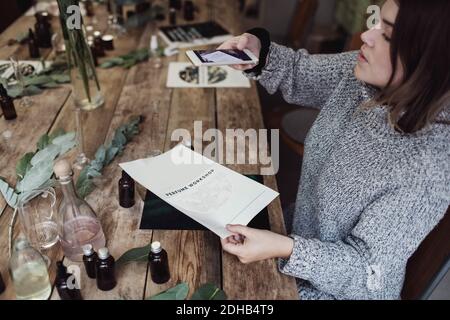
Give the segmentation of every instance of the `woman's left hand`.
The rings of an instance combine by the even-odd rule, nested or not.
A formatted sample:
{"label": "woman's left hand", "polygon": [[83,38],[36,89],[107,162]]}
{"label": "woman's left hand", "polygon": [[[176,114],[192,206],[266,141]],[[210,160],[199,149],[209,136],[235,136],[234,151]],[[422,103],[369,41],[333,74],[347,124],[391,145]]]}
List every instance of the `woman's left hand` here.
{"label": "woman's left hand", "polygon": [[264,230],[258,230],[239,225],[228,225],[227,230],[234,234],[234,235],[222,240],[221,241],[223,249],[229,253],[237,256],[242,263],[247,264],[254,262],[275,258],[289,258],[292,253],[294,242],[292,238]]}

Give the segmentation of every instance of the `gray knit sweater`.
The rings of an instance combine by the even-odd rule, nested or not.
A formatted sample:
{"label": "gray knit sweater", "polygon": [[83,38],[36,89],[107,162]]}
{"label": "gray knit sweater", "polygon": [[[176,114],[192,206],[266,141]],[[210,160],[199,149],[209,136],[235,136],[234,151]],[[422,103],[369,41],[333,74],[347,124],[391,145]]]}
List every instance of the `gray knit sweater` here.
{"label": "gray knit sweater", "polygon": [[[280,90],[286,100],[290,103],[317,108],[321,111],[307,137],[301,178],[295,210],[293,227],[294,249],[290,259],[279,261],[280,272],[297,278],[300,299],[399,299],[404,279],[406,265],[409,258],[443,217],[450,203],[450,126],[436,122],[429,127],[415,134],[400,134],[388,124],[388,107],[381,106],[368,110],[360,108],[361,103],[373,97],[376,90],[356,80],[353,72],[356,62],[356,52],[333,55],[309,55],[305,50],[295,51],[272,43],[266,67],[257,79],[271,93]],[[450,120],[450,107],[439,115],[438,120]]]}

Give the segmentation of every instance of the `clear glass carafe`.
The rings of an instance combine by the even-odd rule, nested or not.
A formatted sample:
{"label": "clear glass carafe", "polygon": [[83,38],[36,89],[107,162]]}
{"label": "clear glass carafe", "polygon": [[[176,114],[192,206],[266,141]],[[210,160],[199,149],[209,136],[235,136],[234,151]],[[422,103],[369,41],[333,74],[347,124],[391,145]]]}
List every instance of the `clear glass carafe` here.
{"label": "clear glass carafe", "polygon": [[86,201],[79,198],[75,192],[71,174],[71,168],[69,163],[65,160],[61,160],[55,164],[54,170],[62,189],[63,197],[58,211],[59,215],[58,227],[60,242],[66,257],[73,262],[82,262],[83,252],[83,246],[90,244],[96,251],[105,246],[106,243],[101,224],[93,210]]}
{"label": "clear glass carafe", "polygon": [[46,262],[40,253],[29,244],[25,237],[20,237],[15,241],[14,250],[10,260],[10,272],[14,285],[17,299],[22,300],[44,300],[48,299],[51,293],[51,286]]}

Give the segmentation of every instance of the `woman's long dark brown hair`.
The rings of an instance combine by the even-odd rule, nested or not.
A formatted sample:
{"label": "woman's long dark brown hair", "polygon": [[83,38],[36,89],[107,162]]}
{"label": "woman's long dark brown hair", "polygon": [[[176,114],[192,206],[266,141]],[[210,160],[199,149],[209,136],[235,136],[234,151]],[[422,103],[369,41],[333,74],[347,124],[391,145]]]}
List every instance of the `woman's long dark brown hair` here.
{"label": "woman's long dark brown hair", "polygon": [[[393,73],[388,85],[375,97],[376,103],[389,105],[391,107],[390,120],[397,130],[407,133],[413,133],[419,131],[436,120],[437,115],[445,108],[450,106],[450,0],[395,0],[399,6],[399,10],[393,30],[391,41],[391,59],[393,67]],[[395,73],[398,68],[398,57],[401,62],[404,70],[404,75],[401,84],[397,86],[392,86]]]}

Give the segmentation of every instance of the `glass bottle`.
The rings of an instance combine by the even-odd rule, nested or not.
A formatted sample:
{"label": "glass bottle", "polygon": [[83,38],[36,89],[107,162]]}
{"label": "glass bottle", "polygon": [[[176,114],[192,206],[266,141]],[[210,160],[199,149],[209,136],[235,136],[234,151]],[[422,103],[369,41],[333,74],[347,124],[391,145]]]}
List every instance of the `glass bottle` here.
{"label": "glass bottle", "polygon": [[122,177],[119,181],[119,203],[121,207],[126,208],[132,208],[135,204],[135,183],[133,179],[124,171],[122,173]]}
{"label": "glass bottle", "polygon": [[36,38],[31,28],[29,30],[28,42],[29,50],[30,57],[34,59],[40,57],[40,53]]}
{"label": "glass bottle", "polygon": [[89,278],[94,279],[96,278],[96,264],[98,259],[98,255],[97,254],[94,250],[92,246],[93,245],[88,244],[88,245],[83,246],[83,253],[84,253],[83,257],[83,261],[85,268],[87,274]]}
{"label": "glass bottle", "polygon": [[156,35],[152,35],[151,38],[149,54],[151,66],[154,69],[160,69],[162,66],[162,60],[160,56],[158,39]]}
{"label": "glass bottle", "polygon": [[195,17],[194,18],[195,11],[195,7],[193,1],[187,0],[184,3],[184,19],[187,21],[193,21]]}
{"label": "glass bottle", "polygon": [[44,12],[37,12],[35,15],[37,21],[35,25],[35,30],[38,46],[41,48],[51,48],[52,46],[52,40],[51,42],[52,35],[51,26],[48,20],[48,13]]}
{"label": "glass bottle", "polygon": [[6,90],[2,84],[0,84],[0,106],[2,110],[4,116],[6,120],[12,120],[17,118],[17,114],[15,108],[14,103],[12,98],[8,96],[8,94]]}
{"label": "glass bottle", "polygon": [[80,290],[77,283],[70,282],[68,283],[69,280],[72,275],[67,272],[67,268],[64,266],[62,261],[57,261],[57,274],[55,282],[55,285],[61,300],[83,300]]}
{"label": "glass bottle", "polygon": [[117,284],[116,280],[115,269],[115,260],[110,254],[107,248],[101,248],[98,252],[98,258],[96,266],[97,286],[99,290],[105,291],[109,291],[113,289]]}
{"label": "glass bottle", "polygon": [[14,247],[14,251],[10,259],[10,272],[12,280],[14,284],[16,296],[18,300],[43,300],[48,299],[51,293],[51,287],[46,262],[40,253],[30,245],[24,237],[20,237],[15,243]]}
{"label": "glass bottle", "polygon": [[65,256],[73,262],[82,262],[83,251],[82,247],[90,243],[96,250],[105,246],[105,237],[100,223],[96,215],[87,202],[77,197],[74,188],[71,174],[72,174],[71,166],[67,160],[60,160],[55,164],[54,169],[55,174],[61,186],[63,195],[63,199],[59,207],[59,218],[58,227],[60,240]]}
{"label": "glass bottle", "polygon": [[151,250],[149,254],[149,259],[151,275],[152,281],[157,284],[163,284],[169,281],[170,275],[169,265],[167,252],[163,249],[160,242],[153,242],[151,245]]}

